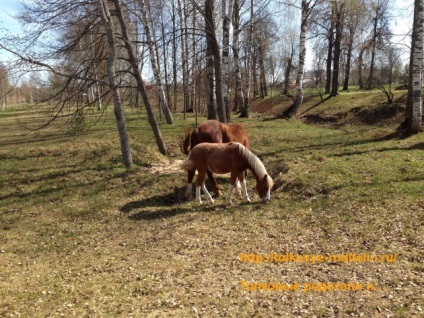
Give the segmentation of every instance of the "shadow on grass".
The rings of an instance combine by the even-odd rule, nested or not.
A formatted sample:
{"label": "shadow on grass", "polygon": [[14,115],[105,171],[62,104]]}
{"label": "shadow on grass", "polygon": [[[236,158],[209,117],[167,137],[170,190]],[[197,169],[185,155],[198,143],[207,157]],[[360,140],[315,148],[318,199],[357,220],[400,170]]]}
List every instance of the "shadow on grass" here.
{"label": "shadow on grass", "polygon": [[217,199],[213,205],[205,201],[202,205],[199,205],[193,201],[187,201],[183,194],[185,190],[185,187],[178,188],[176,187],[173,192],[149,197],[139,200],[129,202],[120,208],[120,212],[129,214],[128,218],[131,220],[145,220],[149,221],[172,217],[182,214],[191,212],[210,213],[232,213],[233,209],[240,208],[244,206],[255,206],[256,204],[260,205],[260,202],[247,203],[243,202],[229,206],[221,199]]}
{"label": "shadow on grass", "polygon": [[338,154],[333,154],[334,157],[342,157],[365,154],[373,152],[382,152],[395,151],[416,150],[424,150],[424,143],[419,143],[406,148],[398,147],[387,147],[378,149],[374,149],[362,151],[358,150],[359,151],[346,152]]}
{"label": "shadow on grass", "polygon": [[[182,194],[184,190],[176,188],[173,192],[149,197],[139,200],[129,202],[120,208],[120,212],[130,214],[128,218],[132,220],[152,220],[170,217],[190,211],[190,208],[180,206],[180,204],[186,201]],[[131,214],[134,210],[137,213]],[[156,207],[157,209],[153,210],[151,209]]]}

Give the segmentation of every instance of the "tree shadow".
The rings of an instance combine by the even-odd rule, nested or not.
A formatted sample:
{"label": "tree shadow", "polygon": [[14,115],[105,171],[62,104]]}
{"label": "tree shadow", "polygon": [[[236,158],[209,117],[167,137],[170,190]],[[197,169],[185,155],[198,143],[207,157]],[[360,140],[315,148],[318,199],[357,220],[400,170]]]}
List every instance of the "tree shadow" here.
{"label": "tree shadow", "polygon": [[122,206],[119,211],[130,215],[127,217],[131,220],[148,220],[148,221],[171,217],[188,212],[193,210],[189,206],[185,207],[180,204],[187,202],[183,194],[185,189],[176,187],[173,192],[170,192],[149,197],[129,202]]}
{"label": "tree shadow", "polygon": [[122,206],[119,211],[128,215],[128,219],[137,221],[141,220],[150,221],[173,217],[178,215],[192,212],[201,213],[209,213],[230,214],[233,212],[233,208],[263,204],[260,202],[241,202],[228,205],[221,199],[214,198],[216,203],[210,204],[206,201],[201,205],[199,205],[193,201],[189,201],[184,197],[185,187],[175,187],[174,191],[129,202]]}
{"label": "tree shadow", "polygon": [[307,109],[303,111],[300,115],[302,115],[308,112],[316,107],[317,107],[322,104],[328,100],[333,96],[330,95],[324,98],[321,98],[321,100]]}

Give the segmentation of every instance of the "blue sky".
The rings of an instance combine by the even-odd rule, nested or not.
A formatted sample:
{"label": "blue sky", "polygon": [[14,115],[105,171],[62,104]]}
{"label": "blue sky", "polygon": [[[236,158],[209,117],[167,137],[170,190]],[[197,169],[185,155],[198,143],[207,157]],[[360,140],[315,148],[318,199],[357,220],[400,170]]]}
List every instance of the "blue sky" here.
{"label": "blue sky", "polygon": [[[18,33],[20,29],[20,25],[11,16],[17,13],[18,3],[18,1],[14,0],[0,0],[0,28],[9,30],[9,31],[14,33]],[[5,32],[2,29],[1,32]]]}
{"label": "blue sky", "polygon": [[[393,10],[392,29],[393,33],[400,35],[392,39],[396,42],[401,42],[408,46],[410,41],[409,37],[402,36],[407,33],[412,28],[412,20],[413,0],[394,0],[394,7],[397,8]],[[0,36],[4,34],[1,33],[8,32],[14,34],[18,34],[20,31],[20,27],[19,23],[11,17],[18,12],[19,4],[20,0],[0,0]],[[0,60],[6,60],[9,55],[0,51]]]}

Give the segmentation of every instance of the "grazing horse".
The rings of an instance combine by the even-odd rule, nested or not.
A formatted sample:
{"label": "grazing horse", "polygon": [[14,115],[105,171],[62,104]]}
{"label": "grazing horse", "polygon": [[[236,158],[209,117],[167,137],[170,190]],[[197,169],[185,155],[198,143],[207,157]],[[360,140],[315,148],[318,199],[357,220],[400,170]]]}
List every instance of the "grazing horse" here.
{"label": "grazing horse", "polygon": [[[187,156],[189,152],[188,145],[192,149],[198,144],[205,142],[214,143],[226,143],[232,141],[239,142],[250,150],[250,143],[246,132],[243,126],[239,124],[225,124],[215,120],[207,120],[200,125],[190,133],[190,131],[186,130],[182,148],[183,154],[184,152]],[[192,184],[195,173],[195,170],[188,170],[188,175],[187,186],[185,194],[186,198],[192,199]],[[207,173],[208,177],[211,182],[215,192],[218,196],[223,195],[212,173],[208,169]]]}
{"label": "grazing horse", "polygon": [[201,188],[211,203],[215,202],[214,201],[205,186],[204,182],[207,170],[219,174],[231,173],[229,191],[226,200],[228,204],[231,204],[231,194],[236,182],[237,178],[241,181],[242,192],[245,200],[250,202],[246,187],[246,182],[244,174],[245,170],[250,169],[256,180],[256,189],[261,199],[265,202],[270,201],[270,192],[273,185],[273,180],[268,174],[263,164],[260,159],[244,146],[237,142],[231,142],[227,143],[202,143],[195,146],[180,167],[186,170],[198,170],[198,176],[196,182],[196,201],[201,204]]}

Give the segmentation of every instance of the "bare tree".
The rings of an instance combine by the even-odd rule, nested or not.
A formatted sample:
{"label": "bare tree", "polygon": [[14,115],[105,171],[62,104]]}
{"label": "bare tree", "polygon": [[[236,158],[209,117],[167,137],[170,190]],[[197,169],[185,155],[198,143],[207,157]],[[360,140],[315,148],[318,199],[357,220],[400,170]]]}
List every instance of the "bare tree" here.
{"label": "bare tree", "polygon": [[250,100],[250,93],[252,73],[252,64],[251,66],[253,55],[252,49],[254,27],[253,29],[254,7],[254,1],[252,0],[250,2],[250,14],[249,27],[247,31],[246,51],[245,66],[245,71],[246,75],[244,93],[244,99],[243,108],[240,113],[240,117],[249,118]]}
{"label": "bare tree", "polygon": [[331,96],[338,96],[339,80],[339,68],[340,64],[341,44],[342,40],[343,30],[345,11],[345,0],[339,1],[332,1],[332,12],[334,13],[335,29],[334,49],[333,56],[333,64],[332,79],[332,83]]}
{"label": "bare tree", "polygon": [[1,110],[5,112],[7,105],[7,96],[9,92],[9,85],[10,87],[8,71],[4,64],[0,62],[0,90]]}
{"label": "bare tree", "polygon": [[240,59],[239,55],[240,51],[240,43],[239,41],[241,29],[240,20],[240,0],[234,0],[233,27],[234,31],[233,32],[233,48],[232,46],[233,52],[234,65],[235,81],[235,96],[234,111],[238,111],[244,109],[244,98],[243,94],[241,73],[240,66]]}
{"label": "bare tree", "polygon": [[223,20],[223,37],[222,60],[222,82],[223,106],[225,110],[226,120],[228,123],[230,120],[230,113],[231,115],[229,104],[229,62],[230,40],[230,30],[231,18],[233,14],[234,0],[228,0],[228,11],[227,8],[227,0],[222,0]]}
{"label": "bare tree", "polygon": [[205,0],[205,30],[208,43],[208,54],[212,56],[213,58],[215,85],[216,85],[215,90],[217,113],[219,121],[223,122],[227,122],[226,110],[224,106],[224,103],[222,87],[222,68],[221,55],[220,48],[218,42],[214,17],[215,7],[215,0]]}
{"label": "bare tree", "polygon": [[[162,138],[160,130],[152,109],[148,95],[138,66],[138,62],[134,52],[128,32],[127,27],[122,10],[121,4],[120,0],[112,0],[114,5],[121,29],[122,35],[124,41],[124,45],[128,54],[128,59],[131,66],[133,75],[137,83],[137,87],[143,99],[146,110],[148,117],[149,124],[150,124],[154,134],[159,151],[163,154],[167,155],[167,150],[164,142]],[[97,0],[100,1],[108,1],[106,0]]]}
{"label": "bare tree", "polygon": [[347,4],[346,23],[347,35],[345,39],[345,45],[347,49],[346,58],[345,74],[343,84],[343,91],[347,91],[349,87],[349,83],[352,63],[352,56],[354,48],[354,44],[359,32],[363,28],[364,22],[364,15],[365,8],[361,0],[354,0],[350,1],[347,1],[346,6]]}
{"label": "bare tree", "polygon": [[293,105],[288,108],[282,115],[285,118],[290,118],[294,116],[297,112],[303,102],[303,82],[305,61],[306,51],[306,35],[308,28],[309,21],[309,17],[314,7],[322,2],[322,0],[302,0],[301,5],[301,21],[300,30],[301,28],[299,39],[300,37],[299,54],[299,62],[296,80],[296,96]]}
{"label": "bare tree", "polygon": [[410,84],[408,91],[409,98],[407,108],[407,116],[406,121],[408,125],[408,128],[411,133],[416,133],[422,131],[423,101],[422,103],[423,67],[423,57],[424,49],[423,51],[424,29],[424,9],[422,0],[414,0],[414,16],[411,51],[411,61]]}
{"label": "bare tree", "polygon": [[119,135],[122,154],[124,163],[126,167],[131,167],[132,161],[129,140],[126,128],[125,118],[123,113],[121,97],[118,88],[115,66],[117,57],[116,50],[116,43],[115,34],[116,32],[113,19],[112,19],[108,5],[107,0],[97,0],[98,11],[106,31],[109,50],[109,54],[107,66],[107,73],[110,87],[112,92],[114,103],[114,111]]}
{"label": "bare tree", "polygon": [[149,49],[151,65],[156,84],[157,92],[159,98],[159,102],[160,106],[168,124],[172,124],[173,120],[172,115],[169,109],[162,81],[162,75],[161,75],[158,61],[156,43],[154,36],[154,32],[151,31],[151,22],[149,18],[148,11],[151,9],[146,6],[146,0],[139,0],[140,10],[141,8],[142,19],[144,30],[146,36]]}
{"label": "bare tree", "polygon": [[370,69],[367,82],[367,89],[373,89],[373,79],[374,75],[375,61],[376,51],[378,47],[379,41],[381,42],[387,34],[388,22],[388,8],[389,0],[372,0],[369,5],[371,18],[372,22],[372,29],[370,42],[371,58],[370,65]]}

